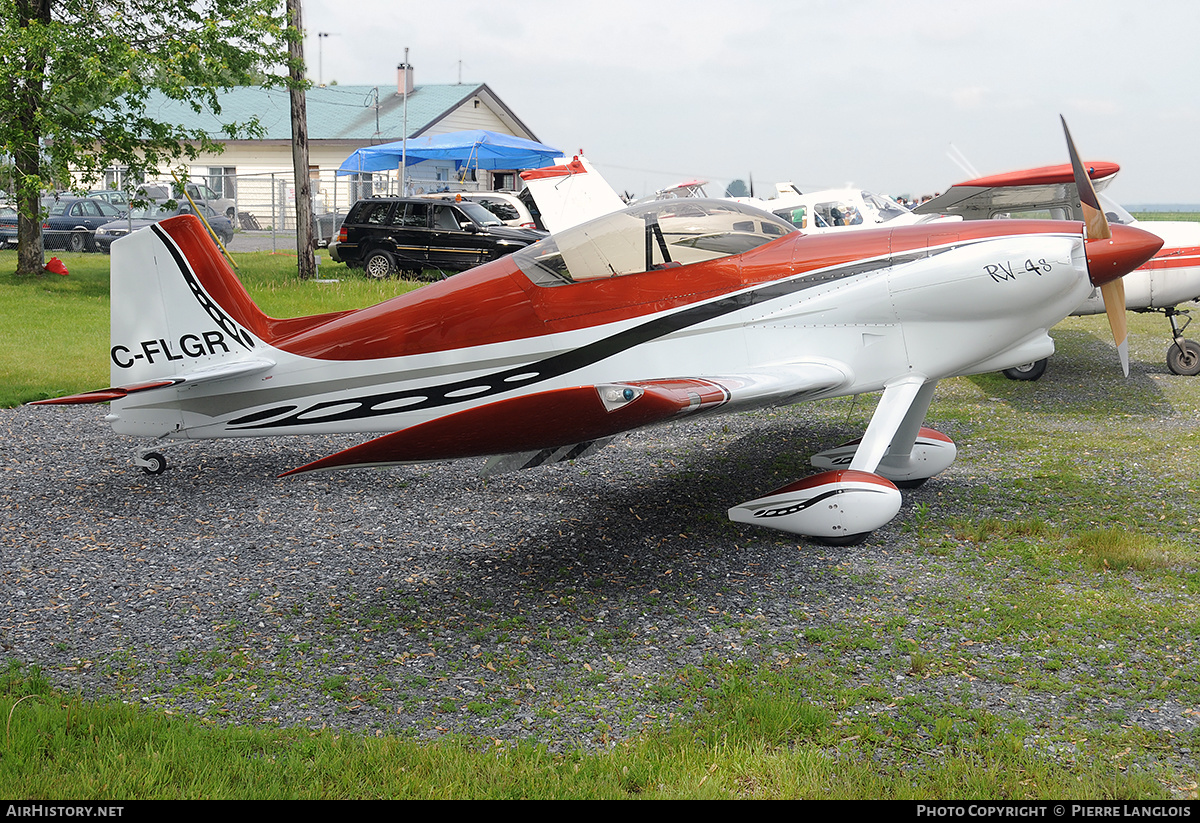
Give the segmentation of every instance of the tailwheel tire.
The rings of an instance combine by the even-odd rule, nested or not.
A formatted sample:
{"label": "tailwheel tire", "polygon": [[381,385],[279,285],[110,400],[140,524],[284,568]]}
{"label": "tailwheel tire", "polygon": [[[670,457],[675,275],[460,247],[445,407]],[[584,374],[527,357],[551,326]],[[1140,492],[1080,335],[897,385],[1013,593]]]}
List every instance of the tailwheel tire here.
{"label": "tailwheel tire", "polygon": [[395,267],[391,256],[384,252],[373,252],[364,260],[364,270],[367,275],[374,279],[385,279],[389,277],[393,274]]}
{"label": "tailwheel tire", "polygon": [[166,459],[161,453],[155,452],[151,452],[142,456],[142,460],[150,464],[140,466],[145,474],[155,476],[162,474],[166,467],[167,463]]}
{"label": "tailwheel tire", "polygon": [[1195,376],[1200,373],[1200,344],[1190,339],[1185,339],[1178,344],[1174,344],[1167,350],[1166,359],[1169,370],[1175,374],[1185,376]]}
{"label": "tailwheel tire", "polygon": [[1003,370],[1004,376],[1012,380],[1027,381],[1031,381],[1039,379],[1045,372],[1048,364],[1048,357],[1037,361],[1013,368]]}

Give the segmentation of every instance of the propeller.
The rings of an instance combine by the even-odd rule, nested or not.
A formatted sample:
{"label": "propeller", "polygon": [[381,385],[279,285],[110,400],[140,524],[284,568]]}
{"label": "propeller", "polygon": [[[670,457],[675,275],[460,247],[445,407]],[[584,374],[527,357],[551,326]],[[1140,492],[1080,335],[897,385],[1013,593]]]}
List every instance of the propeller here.
{"label": "propeller", "polygon": [[[1112,231],[1101,206],[1090,178],[1079,157],[1064,117],[1060,115],[1069,151],[1075,183],[1079,194],[1085,227],[1085,243],[1112,240]],[[1129,377],[1129,363],[1124,283],[1120,276],[1099,284],[1106,312],[1123,370],[1124,376]]]}

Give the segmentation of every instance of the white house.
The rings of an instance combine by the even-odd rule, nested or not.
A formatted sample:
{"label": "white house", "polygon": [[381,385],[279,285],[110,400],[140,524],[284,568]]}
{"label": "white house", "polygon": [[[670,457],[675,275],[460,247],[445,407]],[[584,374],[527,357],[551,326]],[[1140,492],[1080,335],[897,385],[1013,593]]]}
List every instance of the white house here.
{"label": "white house", "polygon": [[[407,125],[408,138],[480,129],[534,140],[538,139],[486,84],[414,84],[412,66],[399,65],[395,86],[321,86],[306,91],[310,174],[317,211],[345,211],[354,200],[377,193],[399,193],[399,173],[335,177],[335,170],[358,148],[402,140]],[[207,183],[217,196],[235,200],[238,210],[262,225],[288,226],[294,195],[290,101],[287,89],[237,87],[219,95],[220,114],[194,111],[187,105],[159,94],[146,110],[155,119],[201,129],[220,140],[224,124],[257,118],[265,133],[256,139],[223,139],[224,153],[201,155],[189,164],[192,181]],[[460,179],[452,164],[429,161],[408,167],[409,188],[417,193],[445,189],[516,189],[521,184],[515,170],[478,171],[478,178]],[[121,186],[120,170],[112,169],[105,183]]]}

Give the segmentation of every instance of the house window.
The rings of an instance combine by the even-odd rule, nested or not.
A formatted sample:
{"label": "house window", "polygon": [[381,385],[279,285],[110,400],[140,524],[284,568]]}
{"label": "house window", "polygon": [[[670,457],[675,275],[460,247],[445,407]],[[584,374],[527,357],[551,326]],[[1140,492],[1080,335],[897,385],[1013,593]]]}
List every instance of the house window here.
{"label": "house window", "polygon": [[127,168],[110,167],[104,171],[104,188],[124,190],[127,183],[132,184],[140,181],[131,178]]}
{"label": "house window", "polygon": [[236,167],[208,167],[208,187],[214,191],[217,198],[236,199]]}

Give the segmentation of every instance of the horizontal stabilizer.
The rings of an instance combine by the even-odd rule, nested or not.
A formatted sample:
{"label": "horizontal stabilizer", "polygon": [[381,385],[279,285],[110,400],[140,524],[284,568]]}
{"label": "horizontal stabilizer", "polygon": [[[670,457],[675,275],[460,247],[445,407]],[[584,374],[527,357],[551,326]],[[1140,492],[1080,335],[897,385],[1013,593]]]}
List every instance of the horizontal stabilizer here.
{"label": "horizontal stabilizer", "polygon": [[36,401],[32,401],[31,405],[69,405],[102,403],[119,399],[131,394],[157,389],[188,384],[196,384],[229,379],[259,373],[269,369],[275,365],[273,361],[259,358],[253,359],[218,363],[201,367],[166,378],[61,397]]}

